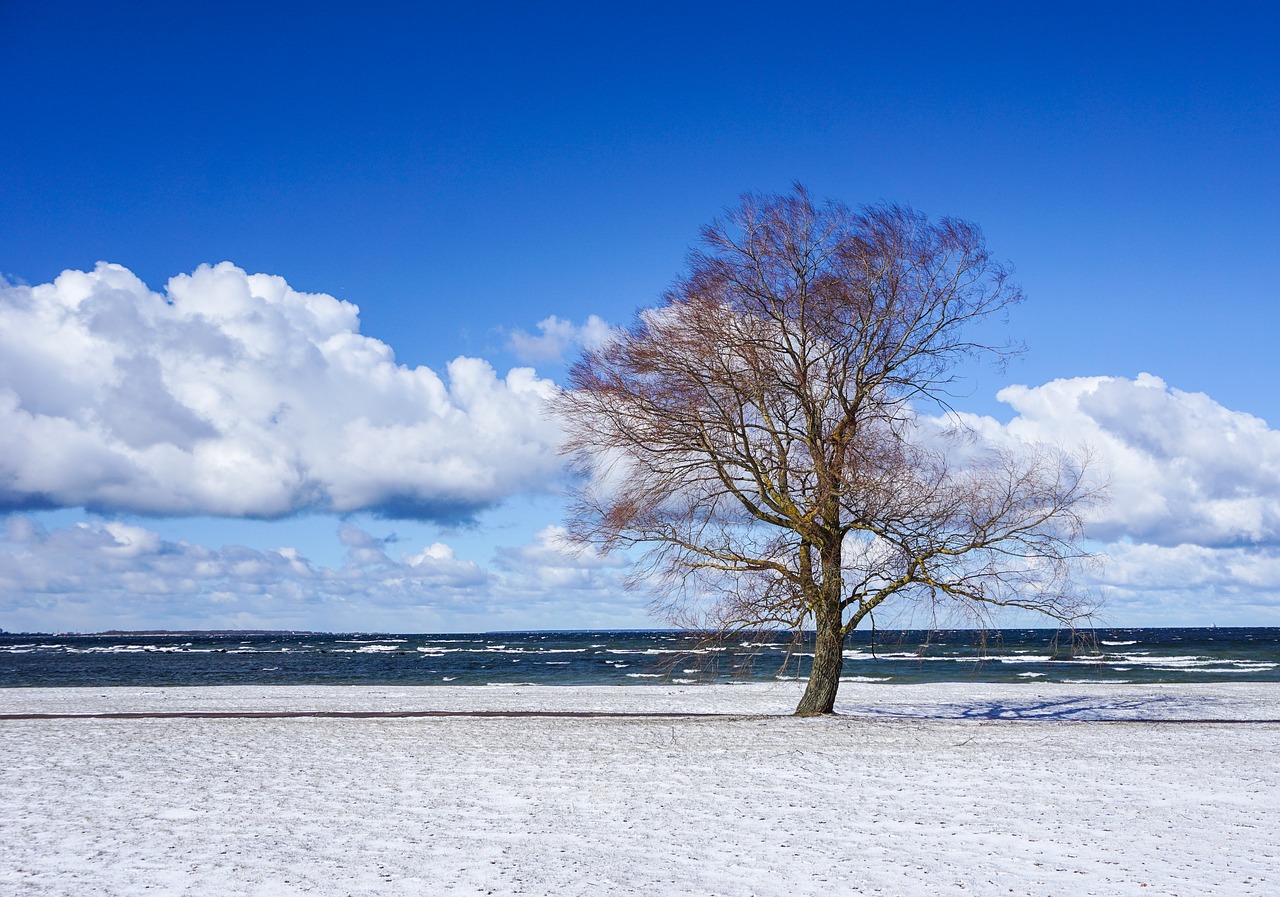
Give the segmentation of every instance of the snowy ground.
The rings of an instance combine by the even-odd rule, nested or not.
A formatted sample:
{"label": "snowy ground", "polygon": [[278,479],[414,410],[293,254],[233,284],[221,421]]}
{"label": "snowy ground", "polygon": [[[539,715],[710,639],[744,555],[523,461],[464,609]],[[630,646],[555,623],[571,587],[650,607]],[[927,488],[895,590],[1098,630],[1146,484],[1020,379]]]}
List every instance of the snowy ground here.
{"label": "snowy ground", "polygon": [[837,719],[789,719],[799,688],[788,684],[709,687],[443,688],[0,689],[0,714],[137,712],[521,710],[726,713],[723,717],[545,717],[0,719],[0,894],[397,895],[507,894],[778,895],[824,894],[1235,895],[1280,893],[1280,722],[1280,686],[1253,684],[1206,686],[987,685],[903,686],[845,683]]}

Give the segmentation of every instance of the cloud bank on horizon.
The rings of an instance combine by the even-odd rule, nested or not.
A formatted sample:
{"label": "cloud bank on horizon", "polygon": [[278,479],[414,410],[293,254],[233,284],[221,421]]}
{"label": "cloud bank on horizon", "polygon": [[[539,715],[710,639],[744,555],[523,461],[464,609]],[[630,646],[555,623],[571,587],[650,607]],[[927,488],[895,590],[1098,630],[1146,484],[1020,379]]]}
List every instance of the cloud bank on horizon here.
{"label": "cloud bank on horizon", "polygon": [[[296,292],[282,279],[222,264],[172,278],[161,295],[121,266],[104,264],[33,287],[0,284],[0,512],[10,515],[0,533],[0,592],[13,597],[16,621],[45,619],[64,629],[114,626],[348,628],[526,628],[556,614],[585,626],[638,625],[643,619],[636,598],[623,596],[618,560],[572,554],[554,524],[541,529],[528,544],[496,548],[484,564],[460,558],[442,541],[392,556],[387,543],[350,524],[341,524],[344,563],[332,568],[313,564],[296,549],[215,548],[170,540],[144,526],[108,521],[46,529],[27,511],[82,507],[105,514],[279,518],[306,512],[369,512],[452,524],[520,494],[553,492],[563,473],[557,429],[542,407],[558,386],[525,367],[501,376],[481,358],[456,358],[441,376],[427,368],[398,365],[389,345],[359,333],[358,308],[327,295]],[[1159,613],[1165,623],[1280,622],[1280,434],[1260,419],[1147,375],[1080,377],[1006,388],[997,396],[1015,411],[1011,420],[961,415],[983,442],[1015,446],[1040,442],[1090,446],[1111,486],[1112,502],[1095,513],[1088,530],[1111,560],[1099,580],[1115,617]],[[538,323],[539,335],[512,331],[508,345],[523,360],[547,360],[608,339],[609,325],[594,316],[580,326],[553,316]]]}
{"label": "cloud bank on horizon", "polygon": [[557,481],[556,431],[539,407],[557,388],[528,368],[515,368],[502,378],[482,359],[459,357],[448,363],[443,377],[426,367],[399,366],[387,344],[359,333],[358,307],[326,295],[297,292],[280,277],[248,273],[227,262],[171,278],[163,295],[153,292],[123,266],[100,263],[92,272],[66,271],[53,282],[32,287],[0,284],[0,511],[81,506],[106,513],[276,518],[307,511],[336,512],[368,510],[391,516],[457,522],[520,491],[547,490]]}
{"label": "cloud bank on horizon", "polygon": [[210,547],[167,539],[145,527],[110,521],[83,522],[51,530],[23,515],[11,515],[0,530],[0,592],[9,596],[14,617],[49,620],[43,626],[61,629],[240,628],[328,629],[338,631],[450,631],[466,620],[489,621],[483,628],[530,629],[548,615],[581,614],[585,605],[594,608],[583,620],[583,628],[613,628],[632,623],[640,599],[619,594],[620,559],[573,552],[559,526],[544,526],[527,545],[497,549],[489,567],[457,557],[451,547],[439,541],[417,550],[395,551],[392,542],[345,522],[337,530],[346,555],[339,567],[315,565],[295,548],[258,549],[241,546]]}

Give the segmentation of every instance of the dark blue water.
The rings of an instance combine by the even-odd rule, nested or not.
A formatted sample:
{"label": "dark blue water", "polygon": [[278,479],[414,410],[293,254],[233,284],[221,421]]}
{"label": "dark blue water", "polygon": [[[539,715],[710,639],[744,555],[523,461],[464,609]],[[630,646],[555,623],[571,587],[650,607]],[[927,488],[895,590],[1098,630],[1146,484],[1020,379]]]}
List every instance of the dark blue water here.
{"label": "dark blue water", "polygon": [[[592,631],[434,635],[278,633],[120,633],[93,635],[0,635],[0,687],[89,686],[176,686],[246,684],[454,684],[622,685],[772,680],[807,676],[812,653],[811,641],[793,645],[786,634],[766,633],[713,642],[689,633]],[[1222,629],[1115,629],[1078,632],[1043,630],[954,631],[853,633],[846,647],[845,679],[902,683],[969,681],[1138,682],[1280,681],[1280,628],[1226,628]]]}

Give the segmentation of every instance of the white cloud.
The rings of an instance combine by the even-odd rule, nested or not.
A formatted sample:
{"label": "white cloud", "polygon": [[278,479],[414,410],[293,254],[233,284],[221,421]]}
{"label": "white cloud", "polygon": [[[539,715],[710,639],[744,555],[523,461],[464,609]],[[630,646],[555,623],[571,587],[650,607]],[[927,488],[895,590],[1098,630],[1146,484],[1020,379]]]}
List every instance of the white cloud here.
{"label": "white cloud", "polygon": [[995,442],[1044,442],[1069,446],[1085,444],[1095,453],[1101,472],[1110,479],[1112,501],[1092,517],[1090,535],[1105,542],[1123,538],[1165,546],[1188,544],[1223,547],[1242,545],[1280,544],[1280,434],[1258,417],[1228,409],[1204,395],[1171,388],[1158,378],[1144,373],[1137,378],[1097,377],[1056,380],[1039,387],[1010,386],[997,395],[1018,413],[1007,425],[988,418],[963,416],[982,438]]}
{"label": "white cloud", "polygon": [[590,315],[582,325],[575,325],[571,322],[552,315],[539,322],[536,326],[540,332],[536,335],[517,330],[509,335],[508,346],[519,360],[529,362],[562,360],[568,350],[579,347],[590,350],[604,345],[613,337],[614,331],[604,320],[595,315]]}
{"label": "white cloud", "polygon": [[1253,415],[1228,409],[1205,395],[1172,388],[1156,376],[1142,374],[1135,378],[1095,377],[1056,380],[1038,387],[1010,386],[997,395],[1017,413],[1006,425],[988,417],[961,415],[982,442],[1010,446],[1038,443],[1088,447],[1094,455],[1095,472],[1110,481],[1111,502],[1093,512],[1087,529],[1106,561],[1092,582],[1107,597],[1099,621],[1124,625],[1280,625],[1280,433]]}
{"label": "white cloud", "polygon": [[533,542],[516,548],[500,548],[495,555],[495,566],[512,579],[522,583],[525,588],[532,589],[609,590],[618,586],[618,571],[626,567],[627,561],[619,555],[604,556],[589,546],[579,548],[570,544],[564,527],[551,525],[536,532]]}
{"label": "white cloud", "polygon": [[165,295],[154,293],[124,267],[100,263],[92,272],[66,271],[52,283],[29,287],[0,285],[0,508],[76,507],[150,514],[279,517],[305,510],[344,511],[371,509],[394,515],[455,520],[519,491],[551,489],[560,473],[555,425],[541,411],[556,386],[521,367],[500,378],[484,360],[460,357],[448,364],[444,378],[427,368],[397,365],[388,345],[359,333],[358,308],[328,295],[295,292],[281,277],[254,274],[224,263],[170,279]]}
{"label": "white cloud", "polygon": [[1106,546],[1107,563],[1094,583],[1105,591],[1107,600],[1099,615],[1100,621],[1172,626],[1280,626],[1280,547],[1273,546],[1221,548],[1195,545],[1163,546],[1120,541]]}
{"label": "white cloud", "polygon": [[[442,379],[429,369],[397,366],[387,345],[359,334],[356,308],[329,297],[295,293],[282,281],[222,265],[171,281],[166,297],[149,292],[129,271],[113,266],[65,274],[52,285],[0,288],[0,508],[85,505],[148,514],[286,515],[304,509],[393,511],[452,520],[519,490],[545,489],[559,474],[555,427],[541,415],[541,403],[556,387],[521,368],[500,379],[482,360],[457,358]],[[445,631],[449,630],[647,625],[643,596],[622,590],[623,559],[572,552],[559,526],[544,527],[526,544],[497,548],[486,565],[461,558],[446,543],[428,541],[402,553],[359,527],[344,524],[337,534],[347,554],[336,567],[317,566],[295,548],[211,547],[165,539],[144,527],[108,521],[45,531],[24,516],[13,515],[0,542],[0,586],[7,628],[260,627]],[[1108,595],[1101,621],[1125,625],[1280,625],[1280,433],[1261,420],[1143,374],[1137,378],[1091,377],[1009,388],[999,394],[1016,412],[1010,421],[964,416],[982,442],[1013,446],[1039,442],[1091,446],[1114,497],[1090,522],[1089,534],[1111,560],[1093,583]]]}
{"label": "white cloud", "polygon": [[555,526],[540,531],[529,545],[498,549],[489,567],[457,557],[452,547],[441,542],[393,553],[393,543],[348,523],[340,525],[337,536],[346,550],[342,563],[334,568],[315,564],[294,548],[259,549],[233,545],[219,548],[166,539],[146,528],[114,522],[78,523],[49,531],[25,515],[11,515],[0,528],[0,595],[6,596],[1,623],[9,630],[95,630],[111,628],[280,628],[333,630],[442,631],[537,628],[579,620],[578,626],[635,626],[650,623],[641,609],[644,597],[624,594],[619,560],[572,553]]}

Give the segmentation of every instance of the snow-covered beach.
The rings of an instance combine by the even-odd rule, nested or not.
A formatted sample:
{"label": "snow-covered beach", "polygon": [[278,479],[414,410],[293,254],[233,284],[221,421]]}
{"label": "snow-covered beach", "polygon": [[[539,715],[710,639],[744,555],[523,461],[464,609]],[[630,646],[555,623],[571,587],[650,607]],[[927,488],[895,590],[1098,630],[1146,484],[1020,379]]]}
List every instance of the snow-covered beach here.
{"label": "snow-covered beach", "polygon": [[[904,686],[850,682],[843,685],[837,718],[791,719],[799,685],[583,687],[304,687],[0,689],[0,831],[0,892],[17,895],[160,894],[292,895],[441,894],[1166,894],[1273,894],[1280,885],[1280,799],[1275,762],[1280,749],[1280,688],[1273,684],[1131,686],[962,683]],[[235,716],[242,713],[406,713],[492,711],[505,716]],[[110,713],[153,714],[135,718],[105,718]]]}

